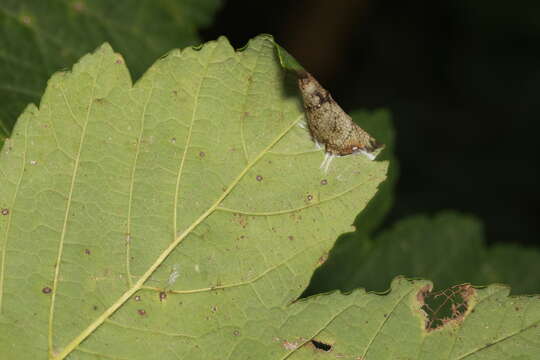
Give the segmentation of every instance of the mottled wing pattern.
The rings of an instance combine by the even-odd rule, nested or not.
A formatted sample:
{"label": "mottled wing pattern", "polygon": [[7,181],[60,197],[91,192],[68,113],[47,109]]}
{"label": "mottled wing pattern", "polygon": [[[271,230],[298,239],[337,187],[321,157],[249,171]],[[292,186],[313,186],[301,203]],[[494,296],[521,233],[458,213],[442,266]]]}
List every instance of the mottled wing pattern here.
{"label": "mottled wing pattern", "polygon": [[359,152],[371,154],[382,146],[364,130],[352,121],[351,117],[343,111],[341,107],[335,102],[328,91],[322,87],[314,77],[306,71],[299,75],[298,83],[303,97],[308,126],[314,140],[320,144],[324,144],[326,152],[335,155],[343,156]]}

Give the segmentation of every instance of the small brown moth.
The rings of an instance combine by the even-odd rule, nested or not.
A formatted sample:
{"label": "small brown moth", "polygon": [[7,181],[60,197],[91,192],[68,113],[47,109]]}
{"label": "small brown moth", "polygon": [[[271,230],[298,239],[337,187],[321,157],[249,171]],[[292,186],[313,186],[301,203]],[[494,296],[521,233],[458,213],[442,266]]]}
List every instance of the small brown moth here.
{"label": "small brown moth", "polygon": [[326,154],[325,159],[321,165],[327,171],[331,160],[336,156],[342,156],[359,153],[362,153],[372,160],[376,157],[377,150],[383,148],[380,144],[364,130],[352,121],[351,117],[346,113],[342,109],[333,99],[328,91],[322,87],[314,77],[306,71],[299,73],[298,84],[303,97],[308,127],[312,137],[318,146],[324,145]]}

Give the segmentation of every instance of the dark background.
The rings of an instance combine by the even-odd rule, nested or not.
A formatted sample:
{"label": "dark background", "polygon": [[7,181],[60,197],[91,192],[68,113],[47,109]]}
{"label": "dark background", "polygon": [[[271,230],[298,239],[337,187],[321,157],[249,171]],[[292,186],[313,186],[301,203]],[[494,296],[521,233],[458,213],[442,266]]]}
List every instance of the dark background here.
{"label": "dark background", "polygon": [[226,1],[211,27],[202,32],[203,41],[208,41],[225,34],[237,49],[258,33],[270,33],[332,92],[335,99],[347,110],[386,107],[392,111],[397,132],[397,155],[401,166],[394,208],[387,220],[387,225],[410,214],[431,213],[444,209],[453,209],[476,215],[484,222],[488,243],[509,242],[524,245],[538,245],[540,226],[537,221],[540,199],[538,187],[539,171],[535,149],[538,145],[540,105],[537,96],[540,85],[540,3],[536,0],[512,1],[483,0],[467,1],[315,0],[293,1]]}

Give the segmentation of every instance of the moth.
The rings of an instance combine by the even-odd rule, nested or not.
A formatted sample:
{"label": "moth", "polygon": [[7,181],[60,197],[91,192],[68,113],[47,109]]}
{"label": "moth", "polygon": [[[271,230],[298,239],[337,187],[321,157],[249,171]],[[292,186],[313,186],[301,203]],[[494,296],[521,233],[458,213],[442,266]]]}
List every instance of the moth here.
{"label": "moth", "polygon": [[333,158],[337,156],[344,156],[358,153],[362,153],[372,160],[375,159],[378,152],[383,146],[358,125],[352,121],[352,118],[346,113],[342,109],[334,100],[329,92],[321,86],[315,78],[306,71],[298,73],[298,85],[302,94],[306,116],[307,124],[312,137],[316,144],[325,147],[325,158],[321,166],[326,173]]}

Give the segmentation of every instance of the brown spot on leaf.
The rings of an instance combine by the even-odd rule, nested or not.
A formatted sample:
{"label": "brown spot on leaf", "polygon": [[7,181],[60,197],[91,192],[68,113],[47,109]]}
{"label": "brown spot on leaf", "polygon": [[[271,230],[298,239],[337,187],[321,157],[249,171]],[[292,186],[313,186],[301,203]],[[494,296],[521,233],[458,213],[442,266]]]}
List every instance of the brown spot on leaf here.
{"label": "brown spot on leaf", "polygon": [[233,216],[233,220],[238,224],[244,228],[248,225],[247,218],[245,215],[237,213],[236,212]]}
{"label": "brown spot on leaf", "polygon": [[50,294],[52,291],[52,289],[51,288],[47,286],[46,288],[45,286],[42,290],[42,293],[46,294]]}
{"label": "brown spot on leaf", "polygon": [[324,179],[320,181],[320,184],[323,185],[327,185],[328,181],[325,179]]}
{"label": "brown spot on leaf", "polygon": [[84,252],[86,255],[90,255],[91,253],[90,249],[85,249]]}
{"label": "brown spot on leaf", "polygon": [[1,210],[1,214],[4,216],[10,215],[9,214],[9,209],[7,208],[5,208]]}
{"label": "brown spot on leaf", "polygon": [[143,316],[146,315],[146,311],[143,309],[138,309],[137,311],[139,315]]}
{"label": "brown spot on leaf", "polygon": [[293,342],[285,340],[282,344],[285,349],[288,350],[294,350],[298,348],[299,344],[298,342]]}
{"label": "brown spot on leaf", "polygon": [[166,299],[167,297],[167,296],[166,292],[163,291],[159,293],[159,297],[160,301],[162,301]]}
{"label": "brown spot on leaf", "polygon": [[257,175],[256,178],[256,180],[260,182],[261,180],[262,182],[263,178],[261,175]]}
{"label": "brown spot on leaf", "polygon": [[201,151],[199,153],[199,157],[204,158],[206,156],[205,152]]}
{"label": "brown spot on leaf", "polygon": [[310,194],[307,195],[307,200],[310,201],[314,200],[313,199],[313,196]]}
{"label": "brown spot on leaf", "polygon": [[328,257],[328,253],[323,254],[319,259],[318,258],[317,265],[319,265],[319,266],[323,264],[327,261]]}
{"label": "brown spot on leaf", "polygon": [[141,296],[137,295],[134,297],[134,300],[138,302],[139,301],[141,301]]}

